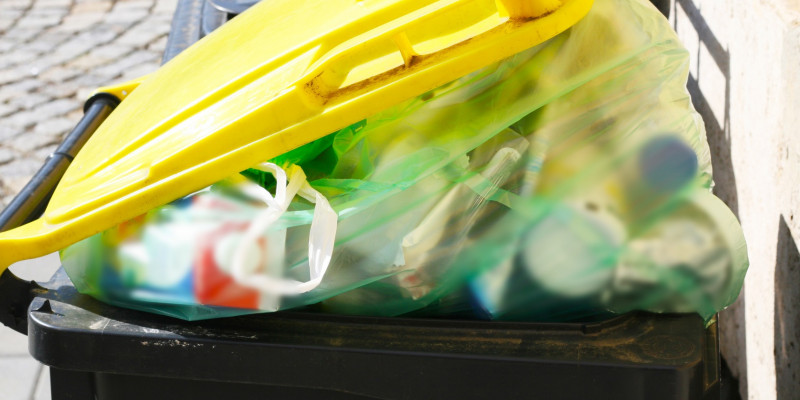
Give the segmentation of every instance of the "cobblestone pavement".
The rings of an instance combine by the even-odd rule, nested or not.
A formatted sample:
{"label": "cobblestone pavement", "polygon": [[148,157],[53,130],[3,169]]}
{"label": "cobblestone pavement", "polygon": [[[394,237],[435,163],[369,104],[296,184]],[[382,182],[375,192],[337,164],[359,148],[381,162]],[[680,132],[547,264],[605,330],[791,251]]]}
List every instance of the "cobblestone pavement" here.
{"label": "cobblestone pavement", "polygon": [[[81,117],[83,101],[94,88],[130,79],[153,71],[158,67],[177,0],[0,0],[0,207],[4,207],[36,171],[44,160]],[[27,350],[27,338],[0,325],[0,400],[50,399],[48,370],[29,356]],[[14,266],[12,270],[27,279],[46,280],[58,265],[58,256],[51,256]]]}
{"label": "cobblestone pavement", "polygon": [[0,0],[0,206],[6,205],[28,180],[63,137],[82,116],[82,104],[94,88],[130,79],[154,71],[160,63],[176,0]]}

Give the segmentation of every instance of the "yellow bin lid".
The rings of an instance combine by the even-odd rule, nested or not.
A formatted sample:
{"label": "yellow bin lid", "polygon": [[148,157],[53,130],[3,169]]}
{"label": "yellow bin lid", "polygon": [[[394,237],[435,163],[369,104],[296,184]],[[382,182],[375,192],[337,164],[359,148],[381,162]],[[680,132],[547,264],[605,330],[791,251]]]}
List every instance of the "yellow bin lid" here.
{"label": "yellow bin lid", "polygon": [[568,29],[589,12],[593,0],[270,0],[259,3],[189,48],[151,75],[130,84],[106,89],[123,100],[74,160],[58,186],[42,219],[0,234],[0,272],[13,262],[51,253],[263,161],[279,155],[451,81],[541,43]]}

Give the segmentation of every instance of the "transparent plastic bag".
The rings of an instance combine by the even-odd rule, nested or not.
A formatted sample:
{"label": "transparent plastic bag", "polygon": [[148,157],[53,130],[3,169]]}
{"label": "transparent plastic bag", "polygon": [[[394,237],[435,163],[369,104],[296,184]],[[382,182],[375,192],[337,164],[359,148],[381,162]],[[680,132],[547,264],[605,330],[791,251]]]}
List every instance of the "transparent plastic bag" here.
{"label": "transparent plastic bag", "polygon": [[[301,168],[292,166],[286,171],[272,163],[263,163],[256,168],[275,177],[274,196],[260,186],[240,177],[233,177],[164,207],[160,207],[137,219],[65,249],[62,253],[65,268],[75,282],[83,282],[79,287],[81,291],[114,303],[189,319],[236,315],[247,312],[230,308],[270,311],[278,311],[282,297],[311,291],[319,285],[330,263],[337,226],[337,215],[323,196],[309,185]],[[307,258],[306,269],[284,270],[287,232],[275,224],[296,196],[314,204],[312,221],[306,234]]]}
{"label": "transparent plastic bag", "polygon": [[[710,194],[711,172],[709,153],[700,117],[693,110],[685,87],[689,57],[662,16],[643,0],[597,0],[589,15],[568,31],[541,45],[364,120],[270,161],[288,168],[301,167],[311,184],[338,214],[338,227],[329,266],[318,286],[307,292],[281,295],[267,311],[317,304],[327,312],[379,315],[422,314],[504,319],[568,320],[638,309],[657,311],[695,311],[707,318],[736,299],[748,264],[741,229],[725,206]],[[181,303],[167,296],[139,297],[136,282],[120,295],[111,295],[103,276],[119,276],[119,249],[106,240],[129,229],[125,224],[64,250],[62,260],[77,289],[114,303],[192,319],[231,315],[250,311],[218,308],[189,295]],[[309,279],[308,237],[315,210],[308,202],[297,199],[269,229],[286,234],[280,274]],[[276,179],[255,169],[243,172],[243,176],[273,191]]]}

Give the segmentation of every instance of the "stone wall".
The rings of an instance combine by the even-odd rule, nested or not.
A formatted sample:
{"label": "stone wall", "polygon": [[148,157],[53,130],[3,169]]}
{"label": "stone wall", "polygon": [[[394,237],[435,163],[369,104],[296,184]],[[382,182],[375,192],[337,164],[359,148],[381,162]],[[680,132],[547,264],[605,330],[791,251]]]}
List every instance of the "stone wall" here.
{"label": "stone wall", "polygon": [[671,23],[691,54],[690,89],[695,105],[704,117],[711,147],[716,185],[715,191],[740,218],[748,244],[751,265],[742,295],[734,305],[720,314],[721,350],[732,371],[740,380],[740,391],[745,399],[797,398],[800,394],[800,260],[797,250],[800,237],[800,133],[797,129],[800,115],[800,0],[672,0]]}

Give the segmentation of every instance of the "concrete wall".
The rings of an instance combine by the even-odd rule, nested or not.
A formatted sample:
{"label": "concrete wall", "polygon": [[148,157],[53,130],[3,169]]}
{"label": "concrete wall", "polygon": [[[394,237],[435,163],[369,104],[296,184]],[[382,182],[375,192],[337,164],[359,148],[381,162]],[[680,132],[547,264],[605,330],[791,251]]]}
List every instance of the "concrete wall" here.
{"label": "concrete wall", "polygon": [[800,0],[673,0],[671,22],[692,56],[689,86],[695,105],[704,117],[711,146],[717,193],[740,218],[748,244],[751,264],[743,293],[734,305],[720,314],[721,348],[724,357],[740,381],[740,391],[745,399],[800,398],[800,256],[797,251],[800,240],[800,89]]}

